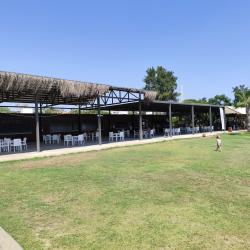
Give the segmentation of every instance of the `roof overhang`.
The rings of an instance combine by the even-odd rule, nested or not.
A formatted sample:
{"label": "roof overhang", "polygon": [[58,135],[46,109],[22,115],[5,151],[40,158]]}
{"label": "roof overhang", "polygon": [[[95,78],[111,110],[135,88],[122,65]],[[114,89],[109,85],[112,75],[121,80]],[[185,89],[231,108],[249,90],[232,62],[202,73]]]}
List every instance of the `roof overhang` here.
{"label": "roof overhang", "polygon": [[70,80],[56,78],[9,72],[0,71],[0,102],[27,103],[34,103],[36,99],[40,104],[53,106],[58,105],[79,105],[81,106],[95,104],[97,97],[100,97],[103,105],[118,103],[124,103],[137,101],[141,99],[147,99],[154,98],[154,93],[147,91],[133,88],[115,87],[111,85]]}

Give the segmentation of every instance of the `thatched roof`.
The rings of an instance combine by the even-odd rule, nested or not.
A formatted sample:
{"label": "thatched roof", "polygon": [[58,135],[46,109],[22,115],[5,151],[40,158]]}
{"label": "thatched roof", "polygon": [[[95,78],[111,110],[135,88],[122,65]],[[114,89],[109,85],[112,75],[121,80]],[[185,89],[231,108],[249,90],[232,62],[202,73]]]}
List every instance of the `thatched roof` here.
{"label": "thatched roof", "polygon": [[36,94],[40,90],[45,90],[49,92],[53,88],[58,89],[63,97],[70,97],[72,96],[77,97],[86,96],[90,97],[94,97],[98,95],[102,95],[108,91],[110,86],[103,84],[99,84],[77,81],[67,80],[55,78],[48,77],[36,76],[24,74],[20,74],[0,71],[0,87],[2,91],[15,91],[20,92],[28,90],[33,90]]}
{"label": "thatched roof", "polygon": [[63,79],[49,77],[39,76],[9,72],[0,71],[0,89],[2,93],[13,93],[13,99],[15,96],[24,96],[30,95],[29,99],[36,94],[41,94],[41,98],[46,98],[46,94],[48,96],[56,92],[60,97],[61,99],[70,98],[85,100],[89,100],[94,99],[99,95],[104,95],[111,90],[126,90],[132,91],[138,93],[140,92],[144,94],[144,100],[154,100],[156,95],[154,92],[135,89],[124,88],[114,87],[110,85],[104,84],[92,83],[80,81],[67,80]]}

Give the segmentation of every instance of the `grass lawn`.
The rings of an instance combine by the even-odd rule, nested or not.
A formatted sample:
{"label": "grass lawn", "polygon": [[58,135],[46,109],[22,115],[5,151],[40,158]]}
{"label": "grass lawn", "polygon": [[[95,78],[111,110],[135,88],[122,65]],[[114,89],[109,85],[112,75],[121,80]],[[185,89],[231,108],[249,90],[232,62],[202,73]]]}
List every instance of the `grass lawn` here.
{"label": "grass lawn", "polygon": [[0,225],[7,231],[26,249],[211,249],[250,249],[250,134],[223,135],[223,152],[214,152],[215,138],[204,138],[172,141],[147,145],[130,147],[94,152],[75,154],[64,156],[5,163],[0,163]]}

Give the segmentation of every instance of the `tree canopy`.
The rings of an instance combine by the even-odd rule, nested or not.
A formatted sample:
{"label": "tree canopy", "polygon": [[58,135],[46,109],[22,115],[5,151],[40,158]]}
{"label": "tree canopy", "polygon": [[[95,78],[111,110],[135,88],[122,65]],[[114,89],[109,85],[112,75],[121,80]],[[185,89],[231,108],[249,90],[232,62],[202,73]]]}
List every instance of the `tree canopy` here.
{"label": "tree canopy", "polygon": [[234,97],[234,105],[237,107],[246,107],[246,123],[248,132],[250,132],[250,88],[245,86],[246,85],[240,85],[233,88]]}
{"label": "tree canopy", "polygon": [[250,105],[250,88],[249,88],[244,85],[240,85],[233,88],[234,98],[234,105],[238,107],[246,107]]}
{"label": "tree canopy", "polygon": [[190,104],[194,103],[201,104],[208,104],[208,102],[207,98],[204,97],[200,99],[187,99],[183,100],[183,103]]}
{"label": "tree canopy", "polygon": [[214,97],[208,99],[205,97],[204,97],[200,99],[187,99],[182,102],[184,103],[193,103],[204,104],[221,105],[225,105],[230,106],[232,103],[231,99],[225,95],[223,94],[219,95],[215,95]]}
{"label": "tree canopy", "polygon": [[209,98],[208,101],[209,104],[219,105],[223,105],[230,106],[232,103],[231,99],[224,94],[220,94],[222,95],[216,95],[212,98]]}
{"label": "tree canopy", "polygon": [[157,93],[156,99],[161,100],[170,100],[177,101],[177,96],[178,98],[179,94],[177,91],[176,93],[177,85],[177,78],[178,77],[174,76],[174,72],[166,70],[164,67],[160,66],[159,65],[156,69],[153,67],[148,68],[146,72],[147,74],[145,78],[144,79],[145,85],[144,90],[156,91]]}

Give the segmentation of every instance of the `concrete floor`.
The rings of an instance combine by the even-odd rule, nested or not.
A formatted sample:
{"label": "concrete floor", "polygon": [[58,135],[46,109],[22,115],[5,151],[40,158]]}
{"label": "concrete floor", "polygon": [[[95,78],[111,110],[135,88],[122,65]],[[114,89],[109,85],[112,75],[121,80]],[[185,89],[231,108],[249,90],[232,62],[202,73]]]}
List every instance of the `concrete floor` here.
{"label": "concrete floor", "polygon": [[[202,137],[203,133],[198,133],[200,134],[195,134],[181,135],[169,137],[155,137],[150,139],[136,140],[127,140],[120,142],[110,142],[110,143],[106,141],[101,145],[91,143],[87,143],[83,146],[75,146],[67,147],[62,144],[58,145],[41,145],[42,152],[36,152],[35,143],[28,144],[28,151],[24,152],[3,154],[2,152],[0,155],[0,162],[28,159],[39,157],[44,157],[57,156],[61,155],[81,152],[85,152],[94,151],[112,148],[123,147],[137,145],[147,144],[151,143],[167,141],[179,139],[184,139]],[[214,136],[224,132],[213,132],[211,133],[204,133],[208,136]]]}

